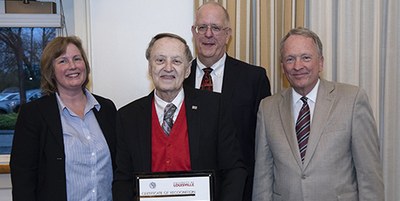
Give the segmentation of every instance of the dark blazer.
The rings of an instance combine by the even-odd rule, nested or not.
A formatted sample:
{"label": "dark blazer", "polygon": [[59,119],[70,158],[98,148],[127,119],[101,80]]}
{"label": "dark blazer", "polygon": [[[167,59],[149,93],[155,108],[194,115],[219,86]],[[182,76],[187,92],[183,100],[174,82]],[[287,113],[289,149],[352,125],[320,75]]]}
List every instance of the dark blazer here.
{"label": "dark blazer", "polygon": [[[13,201],[67,201],[66,188],[65,157],[62,128],[59,110],[55,94],[52,94],[26,104],[22,105],[18,117],[14,135],[10,161]],[[108,144],[113,162],[113,168],[115,168],[115,153],[116,141],[115,128],[116,108],[114,104],[111,100],[94,95],[94,96],[101,106],[100,110],[93,110],[97,120]]]}
{"label": "dark blazer", "polygon": [[[255,129],[256,129],[257,113],[260,101],[264,98],[271,95],[270,90],[270,84],[264,68],[252,65],[233,58],[227,55],[225,63],[222,91],[222,103],[232,110],[234,124],[237,130],[237,137],[240,143],[243,152],[245,163],[247,167],[249,178],[246,187],[247,198],[250,198],[253,178],[254,165]],[[195,85],[195,79],[197,62],[195,59],[192,63],[191,72],[190,76],[183,83],[194,88]]]}
{"label": "dark blazer", "polygon": [[[220,98],[219,94],[199,90],[191,88],[184,88],[185,95],[184,99],[188,129],[189,143],[190,159],[192,170],[215,170],[216,176],[216,200],[225,200],[229,201],[240,200],[246,176],[246,172],[243,164],[238,142],[232,133],[232,122],[227,114],[221,111]],[[151,142],[152,128],[152,108],[154,93],[153,91],[147,96],[132,102],[119,110],[117,114],[117,169],[113,185],[113,197],[114,201],[131,201],[136,194],[133,179],[134,173],[147,172],[151,172],[152,158]]]}

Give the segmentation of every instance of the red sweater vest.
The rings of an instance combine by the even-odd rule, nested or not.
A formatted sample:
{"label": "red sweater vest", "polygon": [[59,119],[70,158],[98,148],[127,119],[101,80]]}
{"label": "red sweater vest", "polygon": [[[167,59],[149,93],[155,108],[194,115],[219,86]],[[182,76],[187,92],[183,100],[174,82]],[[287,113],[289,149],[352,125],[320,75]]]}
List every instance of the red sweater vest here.
{"label": "red sweater vest", "polygon": [[179,113],[175,122],[174,123],[169,136],[165,134],[161,127],[156,113],[155,104],[153,104],[152,111],[152,172],[182,171],[187,171],[191,170],[188,136],[185,104],[183,103]]}

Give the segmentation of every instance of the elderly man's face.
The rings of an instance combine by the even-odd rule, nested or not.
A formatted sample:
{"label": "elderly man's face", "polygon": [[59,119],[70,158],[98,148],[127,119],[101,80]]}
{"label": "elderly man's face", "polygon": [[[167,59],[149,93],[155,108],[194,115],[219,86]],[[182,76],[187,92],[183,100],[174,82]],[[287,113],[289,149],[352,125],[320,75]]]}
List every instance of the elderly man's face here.
{"label": "elderly man's face", "polygon": [[283,52],[282,56],[281,65],[288,80],[295,91],[302,95],[307,95],[314,87],[318,81],[319,77],[319,73],[323,70],[323,57],[319,53],[316,45],[311,38],[299,35],[291,35],[286,41],[283,48]]}
{"label": "elderly man's face", "polygon": [[197,11],[195,23],[192,28],[192,32],[197,51],[198,57],[202,63],[209,67],[216,62],[223,56],[226,51],[226,46],[228,43],[231,35],[231,31],[223,9],[218,6],[211,4],[209,4],[204,6]]}
{"label": "elderly man's face", "polygon": [[158,96],[165,100],[163,97],[175,97],[179,92],[183,85],[184,79],[188,77],[190,73],[190,69],[189,67],[190,63],[187,59],[185,52],[185,46],[182,42],[174,38],[166,37],[160,39],[155,42],[150,54],[149,63],[149,73],[153,81]]}

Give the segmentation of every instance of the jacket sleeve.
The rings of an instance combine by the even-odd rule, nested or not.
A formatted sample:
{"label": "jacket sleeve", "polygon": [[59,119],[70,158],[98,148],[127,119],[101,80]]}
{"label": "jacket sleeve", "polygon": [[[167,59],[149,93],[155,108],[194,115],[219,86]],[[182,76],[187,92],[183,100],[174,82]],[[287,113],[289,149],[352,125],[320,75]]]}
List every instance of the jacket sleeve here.
{"label": "jacket sleeve", "polygon": [[352,125],[352,143],[351,148],[356,171],[359,196],[359,200],[382,201],[384,200],[384,187],[383,181],[379,147],[379,140],[378,138],[377,129],[373,115],[366,93],[362,90],[360,90],[356,98],[353,112]]}
{"label": "jacket sleeve", "polygon": [[265,101],[261,101],[260,108],[257,115],[257,119],[255,153],[255,168],[254,173],[255,171],[253,186],[253,192],[252,199],[255,201],[272,201],[273,177],[273,162],[272,153],[270,150],[269,144],[267,140],[267,133],[266,135],[267,130],[265,127],[265,116],[267,115],[264,109],[263,102]]}
{"label": "jacket sleeve", "polygon": [[133,173],[132,161],[131,158],[130,153],[128,149],[129,144],[127,144],[127,140],[125,137],[125,130],[120,113],[117,113],[117,121],[116,125],[117,135],[117,150],[116,161],[117,167],[116,171],[114,175],[114,179],[112,187],[113,199],[115,201],[130,201],[134,199]]}
{"label": "jacket sleeve", "polygon": [[240,201],[242,200],[247,173],[245,165],[243,159],[243,154],[238,141],[236,137],[236,131],[234,128],[232,119],[231,110],[226,109],[221,109],[220,118],[221,120],[219,126],[219,136],[218,155],[219,165],[221,172],[221,192],[220,196],[222,201]]}
{"label": "jacket sleeve", "polygon": [[35,201],[37,198],[38,185],[40,146],[40,134],[43,128],[40,124],[39,117],[39,111],[32,107],[23,107],[26,105],[22,105],[18,117],[16,124],[12,147],[10,162],[12,189],[13,201]]}

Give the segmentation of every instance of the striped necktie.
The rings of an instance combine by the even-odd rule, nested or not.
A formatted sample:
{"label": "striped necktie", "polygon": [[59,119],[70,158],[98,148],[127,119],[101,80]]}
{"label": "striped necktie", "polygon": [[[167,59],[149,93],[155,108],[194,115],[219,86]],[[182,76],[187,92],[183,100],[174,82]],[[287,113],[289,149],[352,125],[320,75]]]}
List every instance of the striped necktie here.
{"label": "striped necktie", "polygon": [[162,127],[166,135],[169,136],[169,134],[172,128],[173,124],[173,116],[176,109],[177,109],[175,105],[171,103],[168,103],[164,110],[164,116],[163,120]]}
{"label": "striped necktie", "polygon": [[308,140],[310,132],[310,109],[307,103],[307,97],[302,97],[301,100],[304,101],[297,120],[295,130],[296,128],[296,132],[300,153],[300,154],[302,162],[304,162],[304,160],[306,152]]}

